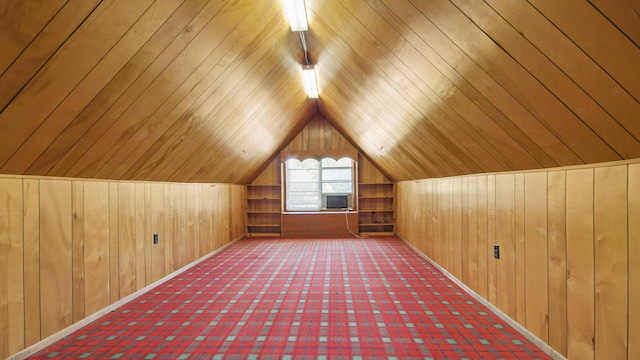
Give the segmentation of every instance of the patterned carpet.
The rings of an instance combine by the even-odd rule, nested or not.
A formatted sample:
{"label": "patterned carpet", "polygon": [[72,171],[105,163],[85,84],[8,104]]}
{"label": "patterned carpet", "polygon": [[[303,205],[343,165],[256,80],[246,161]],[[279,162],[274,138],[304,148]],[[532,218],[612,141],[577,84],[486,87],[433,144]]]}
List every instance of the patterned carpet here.
{"label": "patterned carpet", "polygon": [[462,291],[399,239],[392,237],[381,237],[373,239],[243,239],[184,273],[132,301],[36,354],[30,358],[213,359],[549,359],[547,355]]}

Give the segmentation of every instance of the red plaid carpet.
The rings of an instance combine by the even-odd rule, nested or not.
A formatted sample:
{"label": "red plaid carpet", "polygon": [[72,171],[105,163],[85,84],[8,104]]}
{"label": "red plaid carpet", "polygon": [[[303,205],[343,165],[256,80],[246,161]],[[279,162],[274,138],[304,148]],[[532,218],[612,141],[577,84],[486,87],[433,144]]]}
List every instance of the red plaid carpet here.
{"label": "red plaid carpet", "polygon": [[31,358],[245,359],[548,359],[548,356],[449,281],[403,242],[393,237],[382,237],[374,239],[245,239],[235,243],[218,254],[36,354]]}

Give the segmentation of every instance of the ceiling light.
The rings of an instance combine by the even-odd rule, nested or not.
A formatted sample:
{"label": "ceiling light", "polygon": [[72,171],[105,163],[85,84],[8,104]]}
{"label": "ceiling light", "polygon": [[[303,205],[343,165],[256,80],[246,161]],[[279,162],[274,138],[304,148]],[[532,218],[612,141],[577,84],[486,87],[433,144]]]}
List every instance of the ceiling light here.
{"label": "ceiling light", "polygon": [[304,0],[283,0],[285,7],[289,20],[291,27],[291,31],[308,31],[308,26]]}
{"label": "ceiling light", "polygon": [[303,81],[304,86],[309,98],[318,98],[318,91],[316,74],[315,69],[313,65],[302,65],[302,69]]}

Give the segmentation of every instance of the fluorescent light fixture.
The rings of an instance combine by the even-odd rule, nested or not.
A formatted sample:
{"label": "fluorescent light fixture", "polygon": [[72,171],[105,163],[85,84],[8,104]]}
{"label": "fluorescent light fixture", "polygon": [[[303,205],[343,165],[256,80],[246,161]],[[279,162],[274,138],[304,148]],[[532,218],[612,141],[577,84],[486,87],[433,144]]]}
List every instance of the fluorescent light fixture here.
{"label": "fluorescent light fixture", "polygon": [[283,0],[287,14],[291,27],[291,31],[308,31],[308,26],[305,5],[304,0]]}
{"label": "fluorescent light fixture", "polygon": [[318,91],[316,74],[315,69],[313,65],[302,65],[302,69],[303,81],[304,86],[309,98],[318,98]]}

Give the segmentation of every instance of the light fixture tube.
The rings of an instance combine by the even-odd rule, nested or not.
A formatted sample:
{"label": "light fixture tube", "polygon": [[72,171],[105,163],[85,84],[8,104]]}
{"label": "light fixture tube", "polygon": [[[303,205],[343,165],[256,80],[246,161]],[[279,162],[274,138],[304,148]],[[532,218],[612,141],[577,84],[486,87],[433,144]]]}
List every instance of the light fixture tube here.
{"label": "light fixture tube", "polygon": [[305,5],[304,0],[283,0],[292,31],[308,31],[308,26]]}
{"label": "light fixture tube", "polygon": [[303,81],[304,86],[309,98],[318,98],[318,91],[316,74],[315,69],[313,65],[302,65],[302,69]]}

